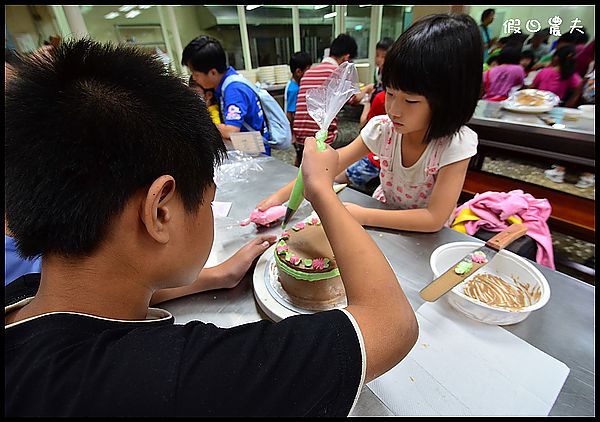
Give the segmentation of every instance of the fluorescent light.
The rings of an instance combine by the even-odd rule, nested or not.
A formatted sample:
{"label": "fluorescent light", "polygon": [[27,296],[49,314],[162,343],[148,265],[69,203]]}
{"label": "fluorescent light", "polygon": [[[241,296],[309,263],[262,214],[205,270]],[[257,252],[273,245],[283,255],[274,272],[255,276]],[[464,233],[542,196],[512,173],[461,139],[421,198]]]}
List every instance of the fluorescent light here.
{"label": "fluorescent light", "polygon": [[357,31],[359,31],[363,29],[363,25],[357,25],[353,28]]}
{"label": "fluorescent light", "polygon": [[256,9],[264,5],[247,5],[246,7],[246,11],[247,9],[248,11]]}
{"label": "fluorescent light", "polygon": [[148,9],[154,6],[152,5],[139,5],[138,8],[144,10],[144,9]]}
{"label": "fluorescent light", "polygon": [[335,17],[337,16],[337,12],[333,12],[326,14],[322,17],[326,19]]}
{"label": "fluorescent light", "polygon": [[318,10],[324,8],[329,6],[327,5],[314,5],[314,10]]}
{"label": "fluorescent light", "polygon": [[372,5],[359,5],[360,8],[364,7],[368,7]]}
{"label": "fluorescent light", "polygon": [[132,10],[126,14],[125,17],[128,18],[134,18],[140,14],[141,12],[138,10]]}
{"label": "fluorescent light", "polygon": [[105,15],[104,16],[105,19],[113,19],[121,15],[117,12],[111,12]]}
{"label": "fluorescent light", "polygon": [[122,12],[127,12],[135,8],[135,5],[122,5],[118,10]]}

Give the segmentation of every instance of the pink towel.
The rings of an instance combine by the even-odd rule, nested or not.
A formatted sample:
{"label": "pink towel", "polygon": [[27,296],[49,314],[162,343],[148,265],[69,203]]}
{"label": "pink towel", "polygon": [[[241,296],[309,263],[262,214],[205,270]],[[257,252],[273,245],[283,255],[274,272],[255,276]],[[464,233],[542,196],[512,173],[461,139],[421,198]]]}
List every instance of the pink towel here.
{"label": "pink towel", "polygon": [[546,222],[551,213],[551,205],[547,199],[537,199],[531,195],[520,190],[515,190],[508,192],[486,192],[479,194],[456,209],[454,215],[455,219],[464,208],[470,208],[472,212],[482,219],[478,220],[465,222],[465,229],[469,235],[473,235],[481,228],[494,232],[502,231],[510,225],[504,220],[513,215],[519,217],[528,230],[527,235],[536,241],[538,246],[536,260],[540,264],[555,270],[551,234]]}

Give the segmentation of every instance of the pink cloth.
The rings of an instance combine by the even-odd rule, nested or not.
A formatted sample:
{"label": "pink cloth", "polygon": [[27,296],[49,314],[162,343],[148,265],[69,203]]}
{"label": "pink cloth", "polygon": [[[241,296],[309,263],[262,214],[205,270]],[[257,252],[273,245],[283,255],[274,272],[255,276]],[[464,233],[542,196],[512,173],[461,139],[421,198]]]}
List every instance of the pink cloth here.
{"label": "pink cloth", "polygon": [[582,79],[580,75],[576,72],[569,78],[561,81],[561,76],[559,71],[552,67],[547,67],[539,71],[535,78],[530,88],[536,88],[541,90],[550,91],[556,94],[562,101],[566,100],[565,96],[570,88],[574,89],[581,83]]}
{"label": "pink cloth", "polygon": [[484,100],[496,97],[507,97],[513,87],[522,87],[525,79],[525,72],[522,66],[518,64],[504,64],[493,67],[484,73],[484,88],[485,92],[483,98]]}
{"label": "pink cloth", "polygon": [[508,192],[494,192],[490,191],[479,194],[456,209],[454,213],[455,219],[463,209],[468,208],[482,219],[473,221],[466,221],[465,226],[466,232],[470,235],[474,234],[481,228],[494,232],[502,231],[510,225],[505,220],[513,215],[519,217],[527,228],[527,235],[537,242],[538,247],[536,261],[540,264],[555,270],[551,234],[546,222],[551,213],[551,205],[547,199],[537,199],[531,195],[520,190],[515,190]]}

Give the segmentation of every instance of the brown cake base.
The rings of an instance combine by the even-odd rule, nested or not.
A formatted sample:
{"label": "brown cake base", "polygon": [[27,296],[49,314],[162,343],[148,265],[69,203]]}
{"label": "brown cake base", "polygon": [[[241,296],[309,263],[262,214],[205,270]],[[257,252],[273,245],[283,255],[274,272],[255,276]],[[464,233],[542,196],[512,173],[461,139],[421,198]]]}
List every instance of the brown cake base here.
{"label": "brown cake base", "polygon": [[345,290],[340,277],[338,276],[332,278],[315,281],[299,280],[280,270],[278,279],[291,302],[295,305],[302,308],[312,310],[325,310],[332,309],[344,302],[345,296]]}

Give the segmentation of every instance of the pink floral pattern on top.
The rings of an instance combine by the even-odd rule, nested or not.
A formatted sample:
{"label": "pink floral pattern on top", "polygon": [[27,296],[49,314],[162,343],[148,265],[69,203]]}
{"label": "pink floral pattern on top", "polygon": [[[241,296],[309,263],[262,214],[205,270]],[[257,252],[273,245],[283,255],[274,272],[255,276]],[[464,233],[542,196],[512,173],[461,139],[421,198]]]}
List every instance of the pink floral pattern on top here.
{"label": "pink floral pattern on top", "polygon": [[443,140],[434,140],[422,154],[427,154],[429,148],[433,148],[424,172],[422,180],[403,180],[398,173],[398,169],[394,169],[394,164],[396,148],[400,148],[400,143],[394,140],[394,128],[389,118],[383,118],[382,125],[384,140],[381,144],[380,157],[381,168],[380,177],[380,184],[372,196],[381,202],[389,204],[398,209],[418,209],[427,207],[439,169],[440,158],[448,143]]}

